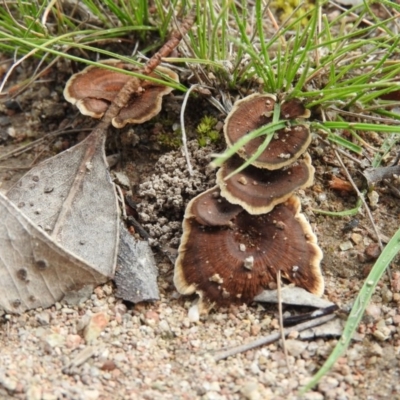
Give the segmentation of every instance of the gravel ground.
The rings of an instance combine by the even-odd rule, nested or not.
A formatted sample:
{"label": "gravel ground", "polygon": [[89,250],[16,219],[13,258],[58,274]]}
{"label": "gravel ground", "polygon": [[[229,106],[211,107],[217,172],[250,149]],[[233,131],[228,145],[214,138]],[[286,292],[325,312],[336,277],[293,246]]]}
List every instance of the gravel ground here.
{"label": "gravel ground", "polygon": [[[330,352],[336,340],[319,339],[308,341],[297,340],[295,334],[287,341],[288,355],[287,363],[280,345],[276,343],[232,357],[227,360],[215,362],[212,355],[213,350],[249,342],[278,328],[277,311],[267,312],[261,307],[232,307],[215,312],[194,323],[188,317],[188,308],[192,302],[179,300],[174,292],[152,305],[141,305],[129,308],[114,297],[112,285],[108,284],[96,289],[89,300],[77,306],[58,304],[47,310],[35,310],[19,316],[3,316],[0,332],[1,351],[0,360],[0,399],[13,398],[34,400],[77,399],[294,399],[298,388],[307,382],[311,375]],[[370,399],[399,398],[400,384],[398,379],[399,345],[398,337],[400,320],[398,308],[372,304],[357,339],[328,376],[318,386],[317,390],[306,394],[305,399]],[[340,292],[343,284],[328,280],[328,289]]]}

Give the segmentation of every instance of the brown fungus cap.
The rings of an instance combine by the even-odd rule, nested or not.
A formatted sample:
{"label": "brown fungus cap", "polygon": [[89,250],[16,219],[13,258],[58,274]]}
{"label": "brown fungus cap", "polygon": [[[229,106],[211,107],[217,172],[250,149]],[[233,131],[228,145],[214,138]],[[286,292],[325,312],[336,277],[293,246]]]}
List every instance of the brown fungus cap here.
{"label": "brown fungus cap", "polygon": [[256,216],[249,214],[244,210],[232,219],[230,226],[212,227],[199,224],[195,218],[185,218],[183,224],[183,234],[175,265],[174,282],[177,289],[180,293],[188,295],[197,292],[203,300],[220,305],[227,305],[231,303],[250,303],[256,295],[277,279],[277,271],[281,270],[283,277],[294,284],[307,290],[316,295],[323,295],[324,283],[320,268],[322,253],[317,244],[317,240],[304,216],[300,212],[300,200],[293,195],[286,202],[275,207],[270,213]]}
{"label": "brown fungus cap", "polygon": [[306,153],[302,159],[283,169],[271,171],[250,166],[228,179],[224,179],[237,169],[243,162],[239,157],[235,156],[226,161],[219,170],[217,174],[217,183],[221,190],[221,195],[231,203],[240,205],[249,213],[255,215],[262,214],[270,212],[276,205],[285,201],[292,195],[295,190],[312,186],[315,168],[311,165],[311,157]]}
{"label": "brown fungus cap", "polygon": [[186,209],[185,218],[194,218],[199,224],[207,226],[220,226],[229,225],[230,221],[239,213],[243,210],[240,206],[229,203],[226,199],[221,196],[219,188],[216,186],[202,193],[191,200]]}
{"label": "brown fungus cap", "polygon": [[[109,70],[95,66],[89,66],[82,71],[72,76],[67,83],[63,93],[66,100],[76,105],[82,114],[90,116],[94,118],[101,118],[113,100],[124,85],[131,77],[125,74]],[[141,81],[141,87],[138,92],[133,94],[126,107],[122,108],[119,114],[112,122],[113,126],[120,128],[124,127],[128,123],[140,124],[150,119],[159,113],[161,109],[162,97],[172,91],[172,88],[149,81]],[[102,63],[119,68],[133,71],[134,67],[132,65],[116,60],[106,60]],[[157,67],[156,71],[166,75],[175,81],[179,81],[178,75],[170,69],[163,67]],[[154,71],[150,76],[160,78]]]}
{"label": "brown fungus cap", "polygon": [[281,103],[281,109],[280,107],[281,117],[283,119],[309,118],[311,114],[310,110],[306,109],[302,101],[298,99],[289,99],[291,100],[286,100]]}
{"label": "brown fungus cap", "polygon": [[[274,96],[267,94],[254,94],[236,102],[226,119],[224,127],[224,133],[227,144],[231,146],[247,134],[272,121],[272,113],[274,108],[275,102]],[[311,136],[309,129],[306,125],[296,125],[277,131],[265,151],[252,164],[257,167],[264,168],[272,170],[279,169],[292,163],[305,152],[311,141]],[[264,140],[263,136],[251,140],[251,141],[238,151],[239,156],[247,160],[253,155]]]}

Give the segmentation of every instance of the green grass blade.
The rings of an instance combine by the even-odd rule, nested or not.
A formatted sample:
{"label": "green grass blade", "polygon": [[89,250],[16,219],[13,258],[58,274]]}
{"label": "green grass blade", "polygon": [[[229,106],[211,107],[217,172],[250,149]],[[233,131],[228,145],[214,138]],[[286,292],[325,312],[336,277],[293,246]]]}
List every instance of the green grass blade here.
{"label": "green grass blade", "polygon": [[340,339],[329,357],[324,364],[305,387],[300,390],[300,394],[303,394],[315,386],[330,370],[349,345],[352,338],[358,326],[380,279],[392,260],[400,252],[400,230],[399,228],[382,252],[365,281],[355,301],[351,312],[349,316]]}
{"label": "green grass blade", "polygon": [[400,133],[400,126],[394,125],[386,125],[382,124],[382,125],[377,124],[365,123],[357,123],[341,121],[327,121],[321,124],[328,129],[353,129],[365,131],[374,131],[392,133]]}
{"label": "green grass blade", "polygon": [[357,215],[362,204],[362,200],[359,198],[356,203],[356,205],[354,208],[347,210],[335,212],[318,209],[312,209],[313,212],[323,215],[337,217],[352,216]]}
{"label": "green grass blade", "polygon": [[328,140],[345,148],[355,153],[360,154],[362,153],[362,147],[354,143],[349,141],[338,135],[332,132],[330,127],[326,125],[328,123],[326,122],[322,123],[318,123],[313,122],[311,125],[313,131],[318,129],[327,132],[328,136],[327,135]]}
{"label": "green grass blade", "polygon": [[[217,156],[215,160],[211,163],[216,166],[220,166],[227,160],[235,154],[244,146],[253,139],[258,137],[264,135],[272,137],[273,133],[280,129],[286,128],[287,121],[277,121],[279,122],[272,123],[265,125],[250,133],[243,137],[238,141],[231,147],[226,150],[223,154]],[[250,161],[252,162],[255,160],[251,156]],[[271,139],[269,139],[268,144]],[[258,154],[256,158],[260,155]]]}

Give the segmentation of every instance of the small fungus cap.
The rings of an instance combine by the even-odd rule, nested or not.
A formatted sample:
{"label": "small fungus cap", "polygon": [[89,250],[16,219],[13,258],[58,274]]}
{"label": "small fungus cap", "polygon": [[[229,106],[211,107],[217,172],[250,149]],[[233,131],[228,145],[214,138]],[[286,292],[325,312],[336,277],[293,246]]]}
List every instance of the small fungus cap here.
{"label": "small fungus cap", "polygon": [[233,303],[249,303],[272,282],[276,282],[278,270],[281,270],[282,276],[289,281],[319,296],[323,293],[324,283],[320,268],[322,253],[317,244],[317,240],[304,216],[300,212],[300,200],[293,195],[286,202],[276,206],[270,213],[256,216],[249,214],[244,210],[231,220],[230,226],[203,226],[193,217],[184,219],[182,240],[178,252],[174,273],[174,283],[179,292],[186,295],[197,292],[205,302],[226,305]]}
{"label": "small fungus cap", "polygon": [[[94,118],[101,118],[107,110],[109,106],[119,92],[125,84],[131,77],[125,74],[109,70],[95,66],[89,66],[82,71],[72,76],[68,81],[64,90],[64,98],[71,103],[76,105],[82,114],[90,116]],[[174,90],[170,87],[148,81],[141,81],[141,86],[137,92],[132,94],[131,98],[128,103],[112,121],[113,126],[120,128],[124,127],[127,123],[139,124],[151,119],[161,111],[162,97]],[[135,70],[132,65],[116,60],[105,60],[102,64],[111,65],[118,68],[129,70]],[[156,71],[165,75],[177,82],[179,81],[178,75],[170,69],[163,67],[157,67]],[[157,73],[153,72],[150,76],[160,78]]]}
{"label": "small fungus cap", "polygon": [[[224,127],[224,133],[227,144],[230,147],[246,135],[251,132],[272,121],[272,114],[275,103],[275,97],[269,94],[253,94],[236,102],[226,119]],[[277,131],[266,149],[253,164],[254,166],[271,170],[278,169],[291,164],[305,152],[311,141],[311,136],[308,126],[299,124]],[[244,146],[238,152],[239,156],[246,160],[250,158],[264,141],[264,137],[261,136],[252,140]]]}
{"label": "small fungus cap", "polygon": [[306,153],[303,158],[289,166],[278,170],[272,170],[260,169],[253,166],[248,167],[228,179],[224,179],[237,169],[244,162],[237,156],[232,157],[224,163],[217,173],[217,182],[221,191],[221,195],[231,203],[240,205],[249,213],[255,215],[262,214],[270,212],[275,206],[287,200],[293,193],[296,190],[308,187],[313,184],[314,174],[315,169],[311,164],[311,157]]}
{"label": "small fungus cap", "polygon": [[280,111],[281,113],[281,118],[290,120],[298,118],[309,118],[311,114],[310,110],[306,109],[302,101],[294,98],[295,99],[286,100],[281,103]]}
{"label": "small fungus cap", "polygon": [[191,200],[186,208],[185,217],[186,219],[193,218],[200,224],[206,226],[222,226],[229,225],[230,221],[239,213],[243,210],[240,206],[229,203],[226,199],[221,196],[219,188],[216,186],[202,193]]}

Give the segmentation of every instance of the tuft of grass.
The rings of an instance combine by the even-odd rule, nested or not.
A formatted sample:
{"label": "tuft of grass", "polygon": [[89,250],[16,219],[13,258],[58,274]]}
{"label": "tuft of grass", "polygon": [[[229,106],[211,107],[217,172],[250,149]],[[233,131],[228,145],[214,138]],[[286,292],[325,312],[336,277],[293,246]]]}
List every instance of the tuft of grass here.
{"label": "tuft of grass", "polygon": [[[4,7],[0,7],[0,51],[11,55],[17,60],[15,65],[29,57],[52,60],[57,57],[68,59],[82,64],[101,66],[143,79],[143,75],[135,72],[122,70],[101,64],[96,60],[99,54],[102,59],[113,58],[139,66],[143,64],[128,55],[122,55],[117,51],[109,48],[118,48],[122,40],[130,46],[130,52],[134,51],[136,46],[148,42],[153,43],[140,51],[145,53],[159,47],[164,41],[172,24],[172,10],[176,0],[170,2],[170,8],[166,8],[161,0],[155,0],[154,9],[150,12],[147,0],[126,0],[112,1],[82,0],[74,7],[67,7],[67,3],[51,1],[47,3],[43,2],[28,2],[17,0],[16,2],[4,1]],[[167,79],[167,85],[182,91],[186,90],[184,86]],[[150,78],[150,80],[161,82],[163,80]]]}

